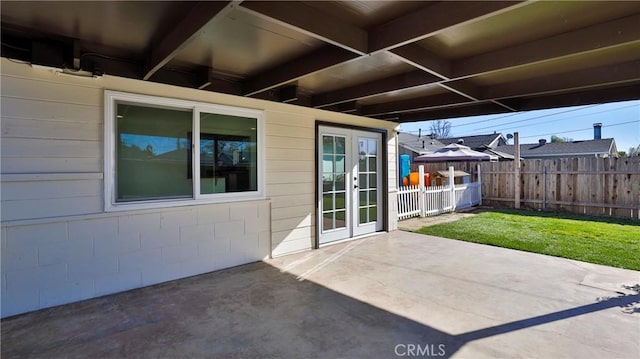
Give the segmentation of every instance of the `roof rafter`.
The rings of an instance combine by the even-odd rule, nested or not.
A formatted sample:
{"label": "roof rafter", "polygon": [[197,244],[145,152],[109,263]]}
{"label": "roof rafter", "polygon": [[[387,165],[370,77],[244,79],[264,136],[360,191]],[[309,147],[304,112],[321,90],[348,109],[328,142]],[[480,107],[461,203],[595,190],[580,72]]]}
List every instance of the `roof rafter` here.
{"label": "roof rafter", "polygon": [[312,97],[312,105],[320,108],[336,104],[360,99],[375,95],[423,85],[430,84],[437,82],[439,78],[420,70],[416,70],[411,72],[393,76],[386,78],[345,88],[338,90],[316,95]]}
{"label": "roof rafter", "polygon": [[445,1],[424,7],[373,29],[369,32],[369,52],[393,49],[428,37],[442,30],[453,26],[483,18],[496,13],[509,10],[522,5],[522,1],[475,1],[465,2],[465,6],[460,6],[460,2],[452,1]]}
{"label": "roof rafter", "polygon": [[343,21],[301,2],[285,1],[249,1],[243,3],[239,8],[271,21],[274,21],[282,25],[303,33],[315,38],[361,55],[368,53],[368,35],[366,31],[352,24]]}
{"label": "roof rafter", "polygon": [[244,81],[244,96],[251,96],[270,89],[287,84],[300,78],[311,74],[354,59],[360,56],[354,53],[332,45],[328,45],[317,50],[253,76]]}
{"label": "roof rafter", "polygon": [[161,36],[159,36],[155,42],[150,45],[149,58],[144,70],[143,79],[150,80],[151,76],[173,59],[184,47],[188,45],[205,26],[216,17],[229,12],[241,1],[235,0],[233,1],[203,1],[196,3],[186,16],[177,25],[169,27],[169,31]]}
{"label": "roof rafter", "polygon": [[491,102],[487,102],[483,103],[479,103],[450,108],[452,107],[443,108],[420,112],[408,113],[400,114],[397,118],[397,122],[410,122],[427,120],[442,119],[460,117],[472,116],[480,114],[497,114],[507,112],[510,110]]}
{"label": "roof rafter", "polygon": [[640,14],[633,15],[581,29],[486,53],[476,56],[455,61],[451,65],[453,78],[463,78],[525,65],[552,60],[564,57],[596,51],[600,51],[609,48],[634,43],[640,44]]}
{"label": "roof rafter", "polygon": [[567,73],[548,75],[526,80],[519,81],[479,88],[481,100],[497,100],[505,98],[567,91],[622,83],[636,81],[640,79],[640,60],[574,71]]}
{"label": "roof rafter", "polygon": [[522,111],[534,110],[555,107],[564,107],[603,103],[608,102],[628,101],[640,99],[640,82],[637,83],[619,87],[591,89],[586,89],[582,91],[560,94],[550,94],[526,98],[505,99],[501,101]]}
{"label": "roof rafter", "polygon": [[422,70],[428,72],[445,80],[449,80],[451,77],[451,64],[448,60],[443,59],[414,43],[406,45],[390,50],[389,52],[395,55],[402,61]]}
{"label": "roof rafter", "polygon": [[365,105],[360,108],[360,114],[367,116],[373,116],[377,115],[399,113],[404,112],[425,110],[430,108],[445,107],[471,102],[464,97],[453,93],[445,93],[431,96],[385,103],[379,104]]}

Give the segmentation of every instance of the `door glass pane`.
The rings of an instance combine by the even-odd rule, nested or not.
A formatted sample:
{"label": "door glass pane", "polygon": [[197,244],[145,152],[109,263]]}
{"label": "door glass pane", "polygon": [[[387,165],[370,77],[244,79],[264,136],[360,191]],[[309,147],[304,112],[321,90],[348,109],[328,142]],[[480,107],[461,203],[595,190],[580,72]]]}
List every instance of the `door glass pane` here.
{"label": "door glass pane", "polygon": [[375,172],[376,171],[377,159],[376,157],[369,157],[368,160],[368,168],[367,170],[371,172]]}
{"label": "door glass pane", "polygon": [[325,173],[329,173],[334,172],[333,156],[331,155],[323,155],[322,160],[322,171]]}
{"label": "door glass pane", "polygon": [[364,156],[360,156],[359,161],[359,172],[366,172],[367,168],[367,158]]}
{"label": "door glass pane", "polygon": [[333,227],[337,229],[340,228],[345,228],[346,226],[346,211],[342,210],[340,211],[336,211],[335,214],[335,227]]}
{"label": "door glass pane", "polygon": [[117,114],[116,133],[117,146],[116,151],[117,190],[116,198],[118,202],[157,199],[193,197],[193,182],[191,170],[191,155],[192,111],[140,106],[118,103],[116,107]]}
{"label": "door glass pane", "polygon": [[345,171],[345,156],[341,155],[336,155],[335,168],[335,172],[340,173],[344,173]]}
{"label": "door glass pane", "polygon": [[367,154],[373,156],[377,155],[377,141],[373,139],[369,139],[368,142],[368,149]]}
{"label": "door glass pane", "polygon": [[366,139],[360,139],[358,140],[359,144],[359,155],[362,156],[366,155],[367,153],[367,143]]}
{"label": "door glass pane", "polygon": [[369,174],[368,188],[375,188],[377,187],[376,174]]}
{"label": "door glass pane", "polygon": [[338,191],[344,191],[345,189],[345,175],[343,174],[337,174],[339,175],[335,175],[335,190]]}
{"label": "door glass pane", "polygon": [[345,142],[345,138],[343,137],[335,137],[335,153],[338,154],[345,154],[345,146],[346,148]]}
{"label": "door glass pane", "polygon": [[257,159],[257,119],[201,112],[200,117],[200,193],[204,194],[257,191],[257,174],[258,170]]}
{"label": "door glass pane", "polygon": [[327,154],[328,152],[329,154],[333,153],[333,136],[323,136],[323,153]]}
{"label": "door glass pane", "polygon": [[334,182],[333,181],[334,179],[332,174],[323,174],[323,180],[322,178],[323,184],[323,192],[328,192],[333,190],[333,186]]}
{"label": "door glass pane", "polygon": [[369,207],[369,219],[371,222],[376,221],[377,221],[377,206],[371,206],[373,207]]}
{"label": "door glass pane", "polygon": [[368,205],[376,205],[377,203],[377,191],[373,190],[369,191],[369,198]]}
{"label": "door glass pane", "polygon": [[334,209],[334,205],[333,194],[324,194],[323,197],[323,210],[326,211],[332,210]]}
{"label": "door glass pane", "polygon": [[325,212],[327,213],[323,213],[322,230],[324,231],[334,229],[335,227],[333,219],[333,212]]}
{"label": "door glass pane", "polygon": [[363,224],[368,223],[368,217],[367,219],[368,211],[367,207],[361,207],[363,208],[359,208],[359,224]]}
{"label": "door glass pane", "polygon": [[342,209],[346,208],[346,193],[344,192],[339,192],[335,193],[335,208],[338,209]]}
{"label": "door glass pane", "polygon": [[364,189],[368,188],[367,179],[367,175],[365,174],[360,174],[358,180],[358,187],[362,189]]}

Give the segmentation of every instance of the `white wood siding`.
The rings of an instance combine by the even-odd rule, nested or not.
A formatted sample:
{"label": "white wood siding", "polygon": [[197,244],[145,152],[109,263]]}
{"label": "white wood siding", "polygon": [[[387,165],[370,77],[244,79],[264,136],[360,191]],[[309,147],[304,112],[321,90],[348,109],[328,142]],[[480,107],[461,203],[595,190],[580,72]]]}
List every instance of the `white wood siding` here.
{"label": "white wood siding", "polygon": [[[6,316],[206,272],[264,258],[310,249],[315,241],[315,120],[389,130],[389,186],[395,188],[395,159],[394,124],[383,121],[272,102],[109,76],[93,79],[57,75],[48,70],[11,62],[3,58],[1,64],[1,126],[2,294],[2,317]],[[263,110],[265,114],[265,200],[109,213],[104,213],[103,178],[112,174],[103,174],[103,97],[105,89]],[[396,228],[393,212],[388,215],[391,228]],[[390,211],[397,207],[390,202]]]}

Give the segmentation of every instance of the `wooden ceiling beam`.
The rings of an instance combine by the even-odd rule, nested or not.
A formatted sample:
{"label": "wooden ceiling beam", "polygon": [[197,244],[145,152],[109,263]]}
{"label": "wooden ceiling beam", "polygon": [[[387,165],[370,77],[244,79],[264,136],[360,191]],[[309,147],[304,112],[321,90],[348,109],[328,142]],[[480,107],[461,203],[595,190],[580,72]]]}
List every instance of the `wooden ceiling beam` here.
{"label": "wooden ceiling beam", "polygon": [[421,40],[447,28],[483,18],[521,6],[524,2],[518,1],[470,1],[466,2],[450,1],[443,1],[435,4],[426,6],[375,28],[369,32],[369,52],[388,50]]}
{"label": "wooden ceiling beam", "polygon": [[205,26],[217,16],[228,13],[241,1],[201,1],[196,3],[186,16],[177,25],[169,24],[160,24],[163,28],[167,27],[167,32],[161,35],[156,37],[155,41],[149,46],[147,63],[144,69],[143,79],[148,80],[160,69],[170,61],[185,47],[192,41]]}
{"label": "wooden ceiling beam", "polygon": [[348,23],[301,2],[293,1],[249,1],[243,3],[239,8],[244,11],[247,11],[255,15],[277,23],[320,40],[353,52],[359,55],[363,55],[368,53],[368,35],[366,31],[352,24]]}
{"label": "wooden ceiling beam", "polygon": [[322,108],[328,106],[360,99],[376,95],[423,85],[431,84],[437,82],[439,78],[420,70],[416,70],[408,73],[397,75],[382,79],[345,88],[338,90],[312,96],[312,103],[313,107]]}
{"label": "wooden ceiling beam", "polygon": [[517,111],[525,111],[552,108],[564,107],[614,102],[640,100],[640,82],[633,84],[605,88],[587,89],[582,91],[560,94],[556,94],[500,100],[502,102],[519,110]]}
{"label": "wooden ceiling beam", "polygon": [[612,85],[622,83],[636,81],[640,79],[640,60],[636,60],[627,62],[557,74],[543,76],[527,80],[523,80],[502,84],[488,86],[479,88],[480,93],[479,100],[499,100],[505,98],[562,92],[578,90],[584,88]]}
{"label": "wooden ceiling beam", "polygon": [[396,121],[403,123],[406,122],[411,122],[431,120],[481,115],[494,114],[509,112],[509,110],[492,102],[488,102],[484,103],[480,103],[469,105],[465,105],[454,107],[450,107],[420,112],[407,113],[401,114],[397,117]]}
{"label": "wooden ceiling beam", "polygon": [[349,61],[359,57],[354,53],[332,45],[328,45],[317,50],[253,76],[244,81],[244,88],[243,92],[245,96],[253,96],[267,90],[282,86],[294,81],[300,78],[314,73]]}
{"label": "wooden ceiling beam", "polygon": [[387,114],[392,114],[406,112],[415,112],[432,108],[445,107],[453,105],[457,105],[470,102],[470,100],[464,97],[454,93],[443,93],[445,94],[440,94],[412,99],[391,102],[378,104],[365,105],[360,108],[360,114],[367,116],[377,116]]}
{"label": "wooden ceiling beam", "polygon": [[434,54],[415,43],[411,43],[391,50],[389,51],[404,62],[438,77],[444,80],[449,80],[451,77],[451,63],[448,61]]}
{"label": "wooden ceiling beam", "polygon": [[464,78],[531,64],[597,51],[601,51],[605,49],[633,43],[640,45],[640,14],[634,15],[599,24],[589,27],[553,36],[459,60],[452,62],[452,78]]}

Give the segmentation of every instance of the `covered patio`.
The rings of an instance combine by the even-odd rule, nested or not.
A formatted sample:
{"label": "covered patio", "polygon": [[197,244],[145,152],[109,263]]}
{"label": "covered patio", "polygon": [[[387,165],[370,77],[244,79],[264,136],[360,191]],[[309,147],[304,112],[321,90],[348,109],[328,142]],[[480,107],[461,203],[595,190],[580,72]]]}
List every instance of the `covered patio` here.
{"label": "covered patio", "polygon": [[638,272],[399,231],[395,231],[276,259],[13,317],[2,322],[2,357],[222,357],[359,358],[408,356],[415,354],[450,357],[600,357],[633,358],[640,356],[640,296],[637,289],[640,279]]}

